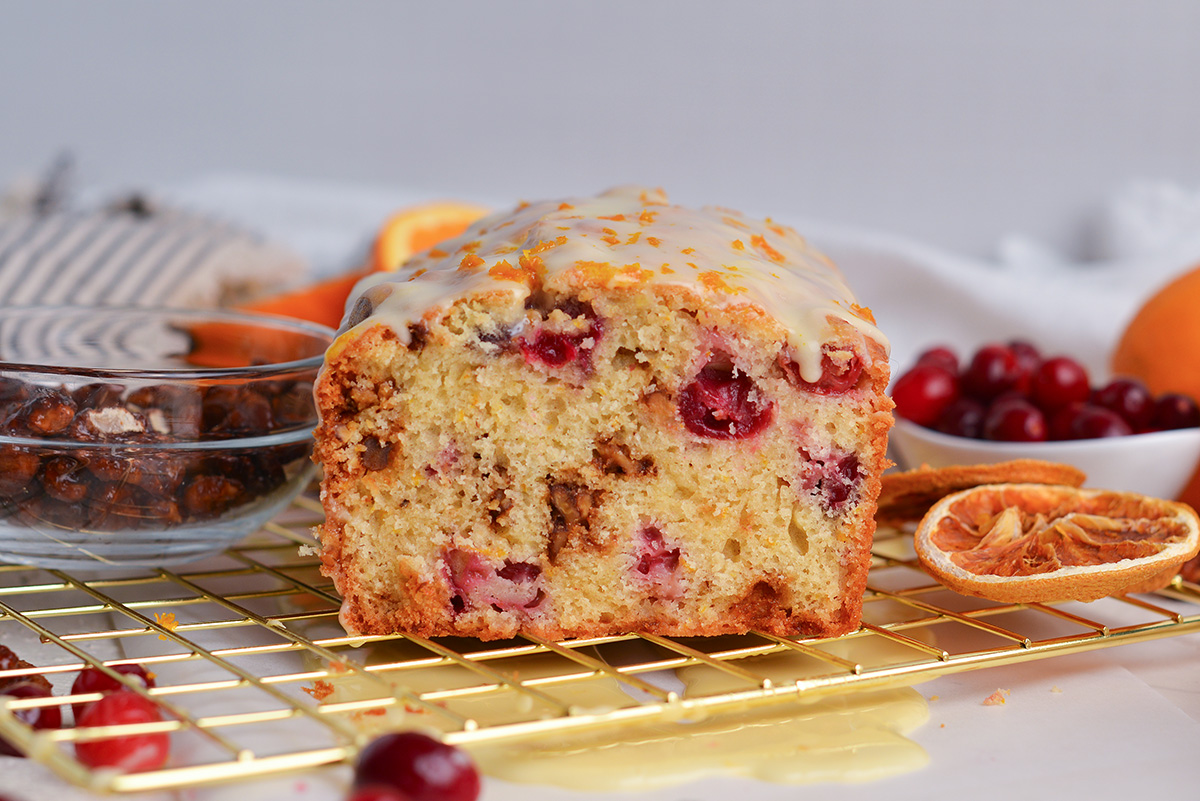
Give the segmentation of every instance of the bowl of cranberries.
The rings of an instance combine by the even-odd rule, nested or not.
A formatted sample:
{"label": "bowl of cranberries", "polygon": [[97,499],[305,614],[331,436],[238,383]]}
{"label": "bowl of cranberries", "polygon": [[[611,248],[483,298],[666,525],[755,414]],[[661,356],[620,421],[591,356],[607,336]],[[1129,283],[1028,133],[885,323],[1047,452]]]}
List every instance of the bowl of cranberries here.
{"label": "bowl of cranberries", "polygon": [[67,569],[166,565],[216,553],[262,526],[308,484],[315,470],[310,457],[316,417],[311,388],[334,332],[328,328],[282,318],[213,310],[53,307],[11,307],[0,310],[0,561]]}
{"label": "bowl of cranberries", "polygon": [[1181,492],[1200,461],[1200,411],[1194,398],[1172,393],[1154,395],[1138,380],[1121,377],[1095,382],[1083,365],[1069,356],[1045,354],[1029,342],[986,343],[962,360],[950,347],[934,346],[922,352],[913,365],[897,377],[891,391],[897,420],[890,439],[898,461],[907,467],[989,463],[1028,458],[1071,464],[1087,473],[1089,486],[1173,498]]}

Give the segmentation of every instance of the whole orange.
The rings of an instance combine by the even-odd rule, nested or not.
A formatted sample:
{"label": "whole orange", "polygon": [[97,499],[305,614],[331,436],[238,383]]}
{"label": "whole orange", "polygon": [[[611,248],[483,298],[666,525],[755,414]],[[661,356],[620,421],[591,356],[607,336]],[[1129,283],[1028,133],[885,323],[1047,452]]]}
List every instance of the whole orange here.
{"label": "whole orange", "polygon": [[[1120,338],[1111,358],[1112,374],[1139,378],[1153,393],[1178,392],[1200,400],[1200,267],[1195,267],[1172,280],[1150,297],[1134,316]],[[1200,469],[1179,498],[1200,509]]]}

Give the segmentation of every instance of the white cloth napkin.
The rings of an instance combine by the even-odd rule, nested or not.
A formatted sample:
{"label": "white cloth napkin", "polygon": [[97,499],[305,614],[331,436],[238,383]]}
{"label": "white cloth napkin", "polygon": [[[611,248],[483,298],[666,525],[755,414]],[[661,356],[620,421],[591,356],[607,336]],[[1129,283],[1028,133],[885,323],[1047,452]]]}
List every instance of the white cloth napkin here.
{"label": "white cloth napkin", "polygon": [[1110,351],[1141,304],[1174,276],[1200,263],[1200,192],[1166,184],[1134,185],[1111,200],[1095,222],[1087,249],[1097,256],[1089,261],[1072,260],[1020,235],[1001,240],[995,261],[963,257],[894,236],[820,224],[797,226],[840,265],[863,302],[874,310],[881,327],[891,340],[893,376],[910,367],[919,352],[932,344],[949,344],[964,358],[982,343],[1025,338],[1048,355],[1069,355],[1080,361],[1097,380],[1108,378]]}

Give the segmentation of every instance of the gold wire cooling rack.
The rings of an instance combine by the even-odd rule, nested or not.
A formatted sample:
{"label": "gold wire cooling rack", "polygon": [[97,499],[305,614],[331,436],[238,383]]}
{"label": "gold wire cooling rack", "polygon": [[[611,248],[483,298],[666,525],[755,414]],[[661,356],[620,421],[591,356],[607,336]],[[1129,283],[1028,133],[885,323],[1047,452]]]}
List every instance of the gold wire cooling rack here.
{"label": "gold wire cooling rack", "polygon": [[[55,683],[58,704],[95,698],[67,695],[73,676],[87,664],[107,669],[134,661],[155,673],[156,686],[146,692],[167,712],[162,722],[100,732],[71,729],[33,731],[12,713],[46,701],[9,699],[0,705],[0,735],[78,786],[100,793],[120,793],[241,780],[351,761],[375,730],[404,725],[434,730],[448,742],[472,744],[572,730],[619,731],[622,723],[686,719],[846,691],[925,681],[939,675],[1200,631],[1200,587],[1179,581],[1156,595],[1110,598],[1088,604],[1039,605],[998,604],[956,595],[930,580],[912,558],[908,535],[878,535],[860,631],[837,639],[791,639],[756,633],[734,637],[683,639],[644,635],[552,642],[529,638],[499,643],[413,637],[348,638],[337,623],[339,599],[318,570],[310,530],[321,510],[310,498],[301,498],[283,515],[236,549],[184,568],[82,576],[52,570],[0,565],[0,640],[37,668],[0,671],[0,680],[39,672]],[[167,768],[125,775],[90,771],[74,757],[74,743],[90,735],[171,731],[172,755]]]}

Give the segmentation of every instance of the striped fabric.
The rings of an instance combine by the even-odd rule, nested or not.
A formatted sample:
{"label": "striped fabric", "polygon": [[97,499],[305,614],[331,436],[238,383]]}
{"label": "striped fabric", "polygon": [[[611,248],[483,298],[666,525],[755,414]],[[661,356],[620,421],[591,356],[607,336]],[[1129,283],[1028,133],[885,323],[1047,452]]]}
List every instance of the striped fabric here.
{"label": "striped fabric", "polygon": [[59,304],[98,305],[157,305],[199,307],[221,305],[258,294],[267,289],[298,283],[307,271],[301,259],[290,251],[223,221],[170,209],[150,208],[140,201],[102,210],[24,214],[0,220],[0,306]]}

